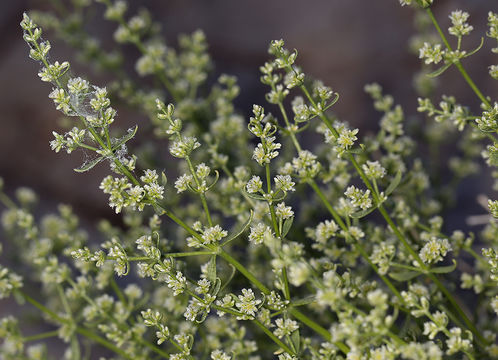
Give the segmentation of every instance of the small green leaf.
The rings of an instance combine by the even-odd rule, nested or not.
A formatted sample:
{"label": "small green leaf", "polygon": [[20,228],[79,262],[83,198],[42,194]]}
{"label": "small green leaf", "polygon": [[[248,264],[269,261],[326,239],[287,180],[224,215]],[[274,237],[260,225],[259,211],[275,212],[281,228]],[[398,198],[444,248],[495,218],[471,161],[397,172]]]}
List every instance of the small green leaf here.
{"label": "small green leaf", "polygon": [[218,277],[217,277],[214,283],[214,284],[211,289],[210,294],[216,296],[217,296],[221,288],[221,279]]}
{"label": "small green leaf", "polygon": [[451,62],[444,65],[440,68],[426,75],[429,76],[427,77],[434,78],[440,75],[449,68],[452,64]]}
{"label": "small green leaf", "polygon": [[354,213],[349,216],[353,218],[357,218],[359,219],[366,216],[367,215],[374,211],[378,206],[372,206],[371,208],[359,211]]}
{"label": "small green leaf", "polygon": [[207,190],[209,190],[218,182],[219,178],[219,173],[216,169],[215,171],[215,178],[211,184],[207,187]]}
{"label": "small green leaf", "polygon": [[332,106],[338,101],[340,96],[336,91],[334,99],[326,106],[324,110],[326,110]]}
{"label": "small green leaf", "polygon": [[234,240],[244,233],[244,232],[248,227],[252,221],[254,213],[252,209],[250,212],[250,216],[246,222],[243,225],[239,231],[234,234],[230,236],[222,243],[222,247],[226,245],[230,242]]}
{"label": "small green leaf", "polygon": [[236,272],[236,268],[233,265],[229,264],[229,265],[232,270],[230,275],[225,282],[221,288],[220,291],[224,290],[227,285],[229,285],[229,284],[233,278]]}
{"label": "small green leaf", "polygon": [[288,233],[293,223],[293,221],[294,217],[290,217],[285,220],[283,224],[281,237],[284,238]]}
{"label": "small green leaf", "polygon": [[481,41],[479,46],[464,56],[465,58],[470,56],[474,54],[482,48],[484,42],[484,38],[482,37],[481,36]]}
{"label": "small green leaf", "polygon": [[352,154],[360,154],[364,152],[364,149],[362,145],[360,145],[360,148],[355,148],[347,150],[346,152]]}
{"label": "small green leaf", "polygon": [[300,334],[299,330],[297,330],[293,332],[290,338],[291,338],[292,345],[293,344],[296,351],[298,354],[300,351]]}
{"label": "small green leaf", "polygon": [[136,126],[133,128],[128,129],[128,133],[119,139],[113,144],[112,149],[114,151],[120,148],[121,148],[121,146],[134,137],[138,129],[138,126]]}
{"label": "small green leaf", "polygon": [[88,171],[91,169],[103,160],[104,160],[104,157],[100,156],[93,160],[86,163],[85,163],[79,167],[74,169],[74,171],[81,173]]}
{"label": "small green leaf", "polygon": [[207,279],[212,283],[214,283],[216,280],[217,275],[216,272],[216,255],[212,255],[208,264],[207,273]]}
{"label": "small green leaf", "polygon": [[259,200],[265,200],[265,198],[261,195],[260,194],[248,193],[247,191],[243,190],[244,194],[248,197],[252,199]]}
{"label": "small green leaf", "polygon": [[308,297],[300,299],[293,301],[292,302],[292,306],[301,306],[309,304],[315,301],[316,299],[316,297],[314,296],[308,296]]}
{"label": "small green leaf", "polygon": [[420,272],[412,271],[403,271],[401,272],[395,272],[389,273],[389,276],[395,280],[402,282],[411,280],[412,279],[422,274]]}
{"label": "small green leaf", "polygon": [[431,268],[430,271],[432,273],[437,273],[442,274],[451,272],[456,269],[457,263],[455,259],[452,259],[453,264],[452,265],[437,267]]}
{"label": "small green leaf", "polygon": [[167,182],[167,178],[164,172],[164,170],[161,174],[161,182],[163,187],[166,187]]}
{"label": "small green leaf", "polygon": [[396,174],[394,178],[385,191],[385,195],[386,197],[388,196],[394,191],[401,181],[402,177],[402,174],[400,170],[396,173]]}

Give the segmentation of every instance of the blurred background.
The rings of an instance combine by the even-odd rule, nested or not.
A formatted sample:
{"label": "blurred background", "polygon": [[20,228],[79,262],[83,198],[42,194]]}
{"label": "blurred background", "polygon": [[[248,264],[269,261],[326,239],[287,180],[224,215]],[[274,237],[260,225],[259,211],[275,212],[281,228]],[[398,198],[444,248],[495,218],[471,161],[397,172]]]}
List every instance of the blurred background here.
{"label": "blurred background", "polygon": [[[413,74],[421,67],[418,57],[408,51],[410,38],[414,29],[414,11],[407,7],[400,7],[397,0],[366,1],[362,0],[327,0],[305,1],[294,0],[248,1],[206,0],[130,0],[130,14],[142,6],[151,10],[153,20],[162,23],[162,32],[169,44],[175,44],[178,33],[189,33],[197,29],[204,29],[217,74],[225,73],[237,75],[242,91],[236,102],[240,112],[248,117],[253,103],[263,103],[266,87],[259,82],[259,68],[268,58],[267,51],[269,40],[283,38],[287,47],[299,49],[298,62],[307,74],[322,80],[342,97],[334,108],[338,116],[364,132],[376,130],[380,115],[373,110],[370,99],[363,91],[363,85],[376,81],[403,106],[408,117],[416,111],[416,95],[413,89]],[[47,96],[51,89],[49,84],[41,82],[37,75],[40,66],[27,57],[28,49],[23,40],[19,24],[23,12],[30,9],[49,10],[53,2],[45,0],[0,1],[0,82],[1,86],[0,107],[0,175],[4,178],[8,192],[21,185],[33,188],[40,194],[43,203],[52,208],[57,202],[72,203],[80,216],[97,217],[112,213],[97,186],[108,169],[103,165],[88,173],[78,174],[71,170],[82,162],[82,154],[68,155],[51,151],[48,145],[60,114]],[[449,13],[456,8],[468,11],[474,31],[467,41],[469,48],[477,46],[486,26],[487,11],[498,7],[497,0],[437,0],[434,11],[443,26],[447,28]],[[486,41],[484,50],[464,64],[486,95],[497,94],[497,88],[487,73],[487,66],[497,62],[488,49],[493,45]],[[106,75],[93,73],[74,59],[74,52],[52,33],[43,36],[51,41],[53,48],[51,54],[54,59],[71,61],[74,74],[84,75],[93,83],[105,87]],[[451,89],[458,101],[477,108],[478,101],[453,67],[439,79],[445,89]],[[118,47],[111,39],[117,25],[103,19],[103,4],[94,4],[94,13],[87,27],[93,35],[103,39],[105,46]],[[118,107],[120,121],[136,124],[146,120],[144,115],[130,112]],[[131,45],[123,47],[131,73],[138,55]],[[58,0],[55,4],[70,0]]]}
{"label": "blurred background", "polygon": [[[268,58],[267,49],[270,40],[284,38],[287,47],[299,49],[298,63],[307,74],[321,80],[342,96],[333,109],[338,116],[361,130],[360,135],[377,130],[380,114],[373,109],[371,99],[362,90],[366,83],[377,82],[403,106],[407,117],[415,117],[417,104],[412,76],[421,68],[418,56],[409,51],[410,39],[414,32],[414,10],[399,6],[398,0],[313,0],[253,0],[249,1],[219,0],[129,0],[132,15],[141,7],[149,8],[154,21],[162,23],[162,32],[168,44],[176,44],[178,34],[201,29],[206,33],[214,66],[215,79],[221,72],[238,76],[241,92],[236,102],[239,112],[248,118],[254,103],[263,104],[267,87],[261,84],[259,68]],[[28,58],[28,49],[19,26],[24,10],[50,10],[53,4],[63,4],[71,0],[25,0],[7,1],[0,1],[0,154],[0,175],[4,180],[7,194],[12,194],[17,187],[26,186],[34,189],[40,197],[39,213],[55,211],[57,203],[70,203],[85,225],[103,217],[116,218],[107,204],[107,197],[98,189],[101,179],[109,172],[106,165],[99,166],[87,173],[79,174],[71,170],[85,161],[83,153],[67,154],[50,151],[49,143],[61,115],[47,96],[52,87],[38,79],[39,64]],[[434,12],[444,29],[449,25],[448,14],[455,9],[469,11],[474,32],[466,41],[468,48],[475,48],[486,30],[487,10],[498,11],[498,0],[435,0]],[[459,187],[457,203],[465,205],[451,214],[454,223],[461,225],[466,215],[486,212],[475,202],[476,194],[481,191],[491,195],[491,176],[474,176]],[[489,49],[494,45],[487,38],[483,49],[463,64],[484,93],[496,97],[498,88],[488,74],[487,67],[498,62]],[[75,60],[74,50],[50,32],[43,35],[52,42],[51,58],[71,61],[73,73],[84,76],[94,84],[104,87],[109,79],[108,74],[96,73]],[[479,102],[455,69],[451,68],[438,79],[443,89],[449,89],[459,102],[469,105],[474,111],[479,112]],[[85,26],[92,35],[102,39],[103,46],[112,49],[120,46],[111,41],[116,24],[103,19],[103,5],[95,4],[91,20]],[[147,120],[145,115],[117,105],[119,123],[139,124]],[[139,54],[131,45],[121,48],[126,56],[126,67],[131,74]],[[437,104],[442,94],[436,91],[432,98]],[[1,307],[0,314],[9,312],[9,303]]]}

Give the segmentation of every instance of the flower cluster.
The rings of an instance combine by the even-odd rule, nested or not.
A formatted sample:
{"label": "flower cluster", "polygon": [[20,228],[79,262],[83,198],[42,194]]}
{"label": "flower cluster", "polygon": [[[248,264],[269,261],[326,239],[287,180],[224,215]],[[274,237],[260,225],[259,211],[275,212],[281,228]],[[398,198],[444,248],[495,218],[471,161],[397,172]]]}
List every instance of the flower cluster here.
{"label": "flower cluster", "polygon": [[[226,75],[213,79],[205,35],[200,31],[178,37],[177,45],[161,38],[160,25],[147,10],[132,11],[125,0],[99,0],[100,5],[80,0],[62,3],[52,12],[33,12],[33,18],[76,50],[77,58],[102,71],[112,80],[104,88],[74,74],[68,61],[51,61],[52,44],[41,37],[42,31],[26,13],[21,22],[30,57],[40,64],[39,79],[50,84],[49,97],[66,118],[49,145],[56,152],[84,151],[86,162],[75,171],[85,172],[102,162],[110,163],[110,173],[100,185],[120,219],[100,221],[95,229],[77,217],[69,206],[60,206],[58,213],[39,216],[36,194],[25,187],[13,192],[0,182],[1,224],[5,230],[0,277],[0,300],[13,295],[22,309],[30,307],[29,320],[48,321],[56,330],[38,334],[24,333],[27,311],[0,320],[0,359],[47,359],[53,351],[39,341],[57,336],[66,347],[63,359],[80,359],[105,349],[115,359],[267,359],[394,359],[493,358],[497,355],[496,334],[498,262],[498,200],[488,200],[489,214],[469,216],[465,224],[443,221],[460,181],[485,165],[498,166],[498,101],[480,90],[460,62],[481,49],[466,50],[462,39],[472,31],[468,13],[458,10],[450,14],[451,27],[443,32],[431,10],[431,0],[400,0],[401,5],[413,5],[429,17],[416,16],[420,33],[410,47],[418,50],[425,75],[429,64],[442,64],[429,77],[436,77],[454,65],[480,101],[480,111],[447,95],[436,105],[427,86],[417,108],[428,116],[426,124],[419,114],[411,115],[375,82],[364,87],[379,114],[378,130],[364,136],[330,110],[340,97],[332,88],[306,74],[298,62],[298,50],[286,49],[283,39],[270,42],[268,59],[260,69],[268,106],[254,105],[247,121],[234,104],[240,90],[235,77]],[[110,104],[113,98],[149,117],[153,133],[173,157],[166,160],[154,142],[128,143],[137,134],[137,126],[116,138],[117,112]],[[118,24],[113,37],[119,46],[110,53],[86,30],[85,22],[96,14],[94,6],[101,7],[104,18]],[[487,36],[498,41],[498,15],[489,12]],[[434,154],[455,146],[459,152],[441,163]],[[135,76],[121,65],[135,53]],[[166,168],[177,177],[170,187],[161,168]],[[442,41],[428,33],[431,21]],[[136,52],[124,53],[119,44],[135,47]],[[456,36],[454,48],[444,33]],[[496,78],[496,65],[490,66],[490,74]],[[36,293],[23,284],[36,284]],[[486,203],[486,196],[478,196],[478,203]],[[317,132],[326,138],[319,145]],[[486,224],[479,233],[473,226]],[[463,296],[468,290],[479,296]]]}

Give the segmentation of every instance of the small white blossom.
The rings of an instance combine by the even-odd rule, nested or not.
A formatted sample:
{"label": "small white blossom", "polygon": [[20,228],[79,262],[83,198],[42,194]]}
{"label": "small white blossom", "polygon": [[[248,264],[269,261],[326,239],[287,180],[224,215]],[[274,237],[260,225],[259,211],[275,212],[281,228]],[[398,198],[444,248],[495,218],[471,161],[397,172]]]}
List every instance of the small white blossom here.
{"label": "small white blossom", "polygon": [[292,217],[294,214],[291,207],[290,206],[286,206],[284,202],[282,202],[276,205],[275,211],[276,215],[282,219],[286,219]]}
{"label": "small white blossom", "polygon": [[272,236],[272,231],[270,227],[262,223],[259,223],[254,226],[250,227],[249,241],[252,242],[257,245],[263,243],[266,237],[268,236]]}
{"label": "small white blossom", "polygon": [[469,13],[459,10],[457,10],[452,12],[449,16],[453,26],[448,28],[449,33],[455,36],[460,37],[469,34],[474,28],[466,23],[469,17]]}
{"label": "small white blossom", "polygon": [[419,53],[419,57],[420,59],[424,59],[425,64],[429,64],[432,63],[436,64],[442,61],[443,57],[443,52],[441,48],[441,44],[437,44],[433,46],[427,42],[426,41],[421,49],[420,47]]}
{"label": "small white blossom", "polygon": [[274,179],[275,184],[277,188],[282,190],[286,192],[291,191],[295,191],[294,187],[295,183],[294,183],[289,175],[277,175]]}
{"label": "small white blossom", "polygon": [[447,252],[452,250],[451,246],[447,239],[440,239],[433,236],[423,247],[420,251],[419,255],[423,262],[427,264],[438,262],[443,260],[444,256],[446,256]]}
{"label": "small white blossom", "polygon": [[177,193],[180,193],[187,190],[188,189],[188,185],[192,183],[193,179],[192,175],[182,174],[175,182],[175,188],[177,189]]}
{"label": "small white blossom", "polygon": [[362,168],[365,173],[369,178],[374,179],[380,179],[384,177],[386,173],[386,172],[385,168],[381,166],[381,164],[377,161],[367,161],[366,164],[363,164]]}
{"label": "small white blossom", "polygon": [[236,301],[235,305],[243,315],[241,316],[237,316],[237,320],[248,320],[253,319],[258,309],[258,305],[262,302],[260,301],[262,300],[256,299],[252,289],[242,289],[242,295],[238,295],[238,301]]}
{"label": "small white blossom", "polygon": [[285,336],[289,336],[290,335],[295,331],[299,329],[299,327],[296,321],[289,319],[278,318],[275,322],[275,324],[277,328],[274,332],[275,336],[276,336],[281,339]]}
{"label": "small white blossom", "polygon": [[202,235],[203,242],[205,245],[220,241],[220,240],[228,235],[227,231],[222,229],[219,225],[214,225],[216,226],[210,227],[205,229]]}
{"label": "small white blossom", "polygon": [[247,182],[246,189],[248,193],[255,193],[259,192],[262,188],[262,184],[263,185],[260,177],[258,176],[254,176]]}

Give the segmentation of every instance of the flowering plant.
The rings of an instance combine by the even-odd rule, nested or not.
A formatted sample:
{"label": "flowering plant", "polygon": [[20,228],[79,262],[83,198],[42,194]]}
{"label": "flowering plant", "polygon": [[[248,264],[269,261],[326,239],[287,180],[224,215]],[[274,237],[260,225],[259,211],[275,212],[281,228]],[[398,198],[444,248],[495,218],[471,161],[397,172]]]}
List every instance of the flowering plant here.
{"label": "flowering plant", "polygon": [[[52,355],[43,341],[56,336],[66,345],[65,359],[213,359],[389,359],[498,358],[496,339],[498,304],[498,200],[487,200],[490,214],[480,235],[454,229],[449,234],[443,221],[444,191],[432,186],[433,176],[415,149],[415,135],[410,134],[402,107],[376,83],[364,87],[382,116],[378,133],[360,138],[359,130],[336,118],[331,111],[340,95],[321,82],[309,78],[298,64],[298,51],[286,49],[283,39],[270,42],[269,59],[261,68],[261,82],[268,88],[265,107],[255,104],[247,121],[232,104],[240,91],[235,78],[224,74],[211,86],[207,80],[211,65],[203,32],[180,36],[178,50],[165,45],[149,12],[128,16],[126,1],[100,0],[106,18],[119,24],[113,36],[118,43],[131,43],[141,54],[135,65],[138,75],[155,77],[158,87],[140,89],[137,81],[123,75],[120,54],[104,52],[79,25],[50,13],[24,14],[21,25],[31,58],[40,64],[39,79],[52,85],[49,97],[72,124],[63,131],[54,132],[50,146],[55,152],[83,150],[89,159],[74,171],[85,173],[101,163],[108,163],[112,174],[104,177],[99,188],[109,196],[109,206],[124,219],[121,227],[104,220],[97,227],[101,235],[90,236],[70,207],[62,204],[56,213],[36,219],[32,207],[37,197],[30,189],[20,188],[14,198],[1,191],[0,199],[5,206],[1,221],[12,246],[23,249],[9,267],[0,264],[0,299],[13,296],[23,307],[40,310],[35,319],[46,322],[47,331],[32,335],[25,325],[26,313],[0,319],[1,357],[7,359],[50,359]],[[437,148],[444,142],[446,134],[457,134],[464,155],[450,159],[455,183],[476,171],[481,155],[490,167],[498,165],[498,102],[484,95],[466,71],[461,61],[482,49],[484,41],[472,51],[463,46],[463,40],[473,29],[466,11],[451,12],[448,33],[457,40],[455,48],[431,11],[431,0],[400,1],[401,5],[411,5],[440,35],[436,42],[428,33],[419,35],[419,55],[426,67],[443,63],[428,75],[431,80],[454,66],[482,104],[478,112],[446,95],[436,107],[429,97],[418,98],[418,110],[430,120],[425,139]],[[113,126],[118,118],[111,97],[137,107],[148,116],[155,135],[166,139],[178,169],[169,161],[163,173],[159,160],[143,159],[133,141],[139,126],[124,131]],[[39,23],[61,34],[85,59],[115,75],[116,82],[101,88],[72,73],[69,61],[51,61],[51,43],[43,38]],[[498,14],[489,11],[487,38],[498,41]],[[303,134],[317,133],[324,141],[313,148],[303,145]],[[73,1],[75,14],[84,14],[91,2]],[[498,65],[489,65],[489,75],[498,80]],[[173,175],[177,178],[171,187],[166,178]],[[37,296],[29,288],[39,289]]]}

